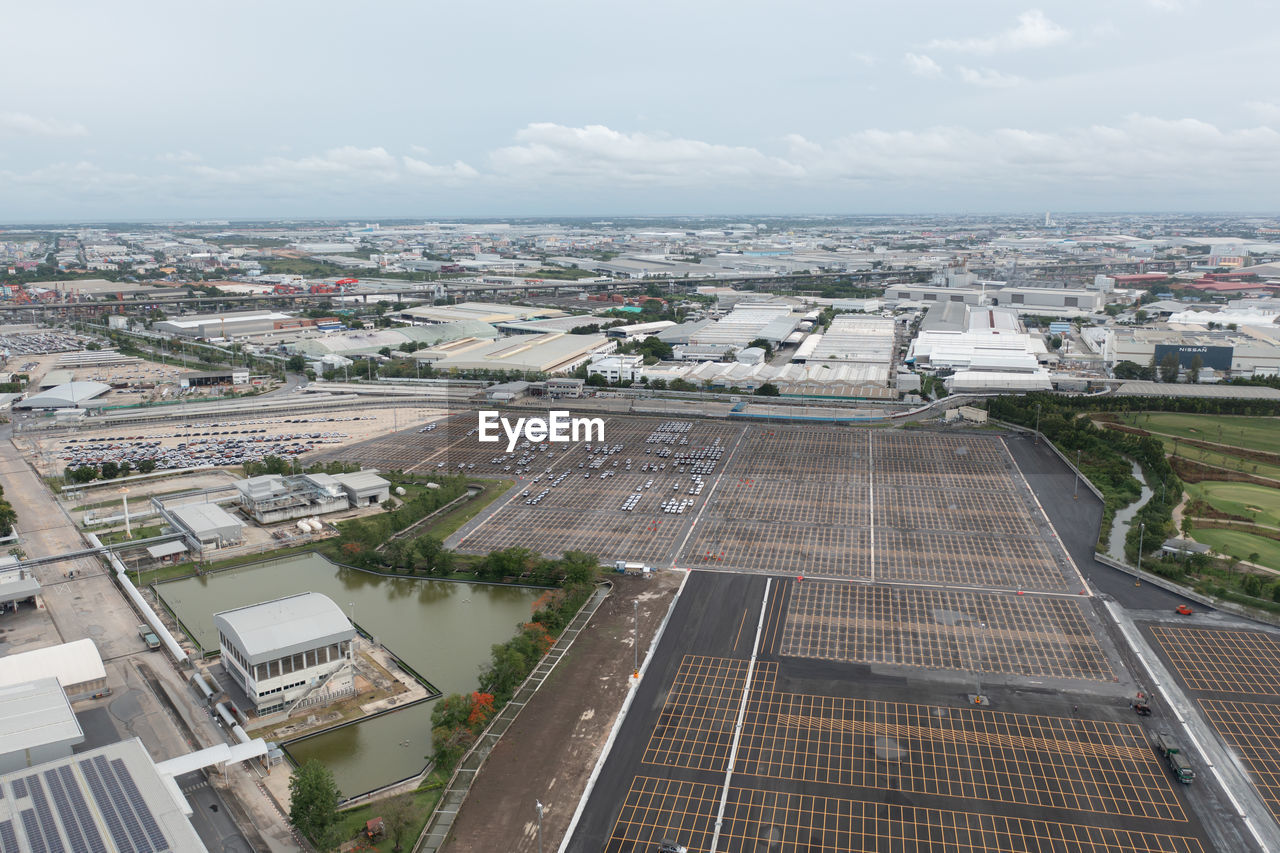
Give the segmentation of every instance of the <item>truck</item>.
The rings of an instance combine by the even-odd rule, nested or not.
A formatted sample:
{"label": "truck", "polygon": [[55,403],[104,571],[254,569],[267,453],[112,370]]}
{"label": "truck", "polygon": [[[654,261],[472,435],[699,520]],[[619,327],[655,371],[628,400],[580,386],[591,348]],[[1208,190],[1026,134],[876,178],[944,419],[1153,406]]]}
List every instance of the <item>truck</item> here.
{"label": "truck", "polygon": [[137,626],[138,634],[147,646],[149,650],[154,651],[159,650],[161,643],[159,638],[152,630],[149,625],[143,624]]}
{"label": "truck", "polygon": [[1167,733],[1159,733],[1156,738],[1155,744],[1158,752],[1164,757],[1172,773],[1180,783],[1190,785],[1195,776],[1189,761],[1181,752],[1179,745]]}
{"label": "truck", "polygon": [[616,573],[634,576],[649,575],[653,570],[641,562],[636,562],[619,560],[615,562],[615,569]]}

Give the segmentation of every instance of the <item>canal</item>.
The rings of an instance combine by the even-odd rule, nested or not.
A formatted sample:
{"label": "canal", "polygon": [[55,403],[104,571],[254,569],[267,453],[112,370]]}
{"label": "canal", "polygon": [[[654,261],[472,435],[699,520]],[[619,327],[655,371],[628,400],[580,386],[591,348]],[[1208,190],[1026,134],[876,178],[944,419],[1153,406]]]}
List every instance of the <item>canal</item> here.
{"label": "canal", "polygon": [[[520,587],[383,577],[339,566],[317,554],[303,554],[156,585],[160,596],[204,649],[217,649],[218,643],[212,617],[217,612],[311,590],[328,596],[353,618],[360,628],[406,662],[444,694],[475,690],[480,669],[489,662],[490,647],[513,636],[519,623],[528,621],[541,590]],[[315,757],[330,767],[344,796],[352,797],[422,771],[430,748],[430,714],[435,702],[426,702],[300,741],[288,748],[292,757],[300,763]]]}

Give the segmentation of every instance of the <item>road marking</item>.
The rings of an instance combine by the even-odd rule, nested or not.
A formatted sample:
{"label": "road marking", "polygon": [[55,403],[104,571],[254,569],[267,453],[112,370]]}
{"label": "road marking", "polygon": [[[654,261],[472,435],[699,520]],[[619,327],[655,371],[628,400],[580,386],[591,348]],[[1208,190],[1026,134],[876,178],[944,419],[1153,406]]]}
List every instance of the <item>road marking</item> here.
{"label": "road marking", "polygon": [[769,595],[772,579],[767,577],[759,615],[754,642],[745,680],[730,753],[728,759],[725,777],[713,834],[708,853],[716,853],[727,804],[734,766],[739,748],[762,631],[769,602]]}
{"label": "road marking", "polygon": [[743,614],[737,634],[735,638],[734,650],[736,652],[741,635],[742,630],[745,625],[745,619],[748,611],[744,608]]}
{"label": "road marking", "polygon": [[744,427],[740,430],[738,438],[733,447],[724,459],[724,463],[715,474],[715,479],[704,502],[693,519],[684,537],[672,553],[671,568],[674,568],[675,563],[684,549],[706,510],[711,503],[716,491],[731,463],[733,458],[750,428]]}
{"label": "road marking", "polygon": [[875,583],[875,524],[874,475],[874,465],[873,444],[874,430],[868,429],[868,475],[869,497],[869,534],[870,556],[870,581]]}

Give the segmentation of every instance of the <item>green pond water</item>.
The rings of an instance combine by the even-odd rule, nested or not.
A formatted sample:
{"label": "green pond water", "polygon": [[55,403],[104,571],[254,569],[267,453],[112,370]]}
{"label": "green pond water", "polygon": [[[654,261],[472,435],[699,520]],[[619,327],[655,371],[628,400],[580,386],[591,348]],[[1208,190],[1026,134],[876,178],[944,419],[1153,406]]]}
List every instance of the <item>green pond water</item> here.
{"label": "green pond water", "polygon": [[[518,624],[529,620],[533,603],[543,591],[527,588],[412,579],[385,578],[338,566],[318,554],[303,554],[157,585],[161,597],[202,647],[211,651],[218,646],[213,613],[306,591],[323,593],[354,617],[356,623],[445,694],[475,690],[481,667],[488,663],[491,646],[513,637]],[[434,702],[427,702],[300,741],[287,748],[298,763],[315,757],[330,767],[344,796],[354,796],[420,772],[430,751],[430,715]]]}

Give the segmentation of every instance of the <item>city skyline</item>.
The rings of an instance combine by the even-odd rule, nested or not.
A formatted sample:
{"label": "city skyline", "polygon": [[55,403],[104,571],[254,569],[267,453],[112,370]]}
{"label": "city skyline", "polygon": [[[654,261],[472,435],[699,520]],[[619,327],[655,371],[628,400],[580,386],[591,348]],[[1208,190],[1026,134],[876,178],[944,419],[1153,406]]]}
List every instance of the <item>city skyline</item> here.
{"label": "city skyline", "polygon": [[642,10],[603,9],[584,3],[431,8],[385,3],[354,16],[337,4],[229,4],[214,18],[201,9],[136,3],[55,13],[32,7],[14,10],[14,32],[49,33],[49,38],[16,39],[0,63],[12,86],[0,111],[0,219],[10,222],[192,218],[452,217],[646,215],[994,213],[1012,211],[1262,211],[1280,184],[1280,103],[1266,85],[1278,64],[1263,34],[1278,14],[1267,6],[1151,0],[1121,4],[997,3],[962,13],[932,2],[869,10],[826,3],[649,5]]}

